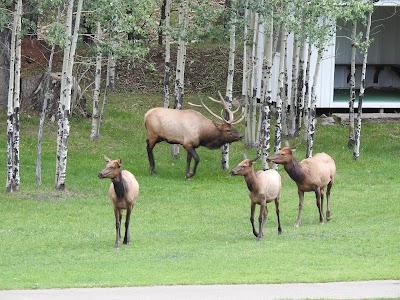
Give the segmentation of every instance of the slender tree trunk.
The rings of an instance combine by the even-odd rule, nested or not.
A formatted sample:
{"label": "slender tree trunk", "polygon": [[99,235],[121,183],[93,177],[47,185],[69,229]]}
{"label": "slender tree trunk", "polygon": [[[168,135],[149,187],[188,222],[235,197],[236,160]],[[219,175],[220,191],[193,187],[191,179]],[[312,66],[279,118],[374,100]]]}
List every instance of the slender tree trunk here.
{"label": "slender tree trunk", "polygon": [[262,111],[263,103],[265,100],[266,89],[267,75],[267,60],[265,54],[265,50],[267,41],[266,37],[265,28],[265,22],[261,19],[258,25],[257,36],[256,61],[257,61],[255,73],[255,97],[260,104],[260,112],[258,115],[258,125],[256,129],[256,135],[255,140],[261,152],[262,143],[259,142],[263,140],[261,130],[262,132],[262,122],[264,121]]}
{"label": "slender tree trunk", "polygon": [[349,112],[349,134],[348,147],[350,148],[354,148],[355,142],[355,136],[354,119],[355,121],[354,112],[354,104],[356,95],[355,86],[355,78],[356,66],[355,62],[356,58],[356,42],[357,26],[357,22],[358,21],[354,20],[353,25],[351,41],[352,41],[351,48],[351,59],[350,82],[350,89]]}
{"label": "slender tree trunk", "polygon": [[[285,55],[287,40],[287,32],[284,23],[282,23],[281,29],[280,56],[279,69],[278,86],[278,90],[276,102],[276,120],[275,133],[274,154],[281,149],[282,124],[282,100],[285,96],[284,75],[285,77]],[[276,170],[278,169],[278,164],[275,164],[271,167]]]}
{"label": "slender tree trunk", "polygon": [[305,67],[304,69],[305,61],[305,56],[306,52],[305,51],[306,47],[304,42],[302,42],[300,46],[299,57],[299,67],[298,71],[297,88],[297,97],[296,114],[295,135],[296,137],[300,135],[302,120],[302,118],[304,114],[304,79]]}
{"label": "slender tree trunk", "polygon": [[291,83],[292,81],[291,92],[290,110],[289,125],[290,123],[289,130],[289,134],[291,137],[295,136],[296,126],[296,122],[297,100],[297,93],[298,77],[299,55],[299,49],[297,37],[295,35],[294,40],[293,48],[292,69],[292,76]]}
{"label": "slender tree trunk", "polygon": [[7,172],[6,191],[9,192],[20,189],[19,158],[19,130],[20,82],[21,56],[21,30],[22,8],[22,0],[15,1],[13,23],[10,50],[10,68],[7,113]]}
{"label": "slender tree trunk", "polygon": [[170,93],[169,89],[170,73],[170,47],[171,43],[170,22],[170,10],[171,0],[164,0],[165,10],[165,28],[163,34],[164,32],[165,38],[165,52],[164,73],[164,107],[169,107],[169,101]]}
{"label": "slender tree trunk", "polygon": [[59,190],[65,190],[66,168],[67,164],[68,150],[67,144],[70,130],[69,120],[71,101],[71,95],[73,80],[72,74],[75,56],[75,52],[77,43],[81,12],[83,0],[78,0],[77,9],[75,16],[75,23],[73,35],[71,35],[73,5],[75,1],[69,0],[68,8],[67,27],[67,34],[66,41],[67,39],[66,47],[64,51],[63,72],[62,80],[63,80],[60,98],[59,118],[58,139],[59,143],[57,149],[57,160],[56,173],[55,188]]}
{"label": "slender tree trunk", "polygon": [[289,101],[288,94],[289,96],[288,74],[288,67],[287,69],[288,53],[287,49],[288,47],[288,32],[285,30],[286,35],[284,49],[284,64],[283,69],[284,67],[283,84],[283,95],[281,96],[282,102],[282,133],[286,140],[289,136],[289,111],[288,113],[289,105]]}
{"label": "slender tree trunk", "polygon": [[161,46],[163,42],[163,36],[165,35],[164,30],[169,30],[166,28],[163,29],[164,21],[166,21],[167,11],[167,2],[170,0],[163,0],[161,8],[160,20],[159,24],[158,33],[158,45]]}
{"label": "slender tree trunk", "polygon": [[257,126],[257,97],[256,99],[257,91],[257,86],[256,84],[257,80],[256,76],[257,72],[256,73],[258,62],[258,58],[256,54],[257,46],[257,39],[258,33],[257,35],[258,27],[258,13],[252,11],[253,19],[252,17],[253,41],[251,55],[251,65],[248,66],[251,68],[251,73],[249,89],[250,109],[251,107],[250,118],[251,122],[250,123],[250,143],[249,147],[254,147],[256,143],[255,139]]}
{"label": "slender tree trunk", "polygon": [[[364,52],[361,76],[361,80],[359,98],[358,102],[357,123],[357,128],[356,132],[354,149],[353,158],[355,161],[360,155],[360,141],[361,137],[362,117],[362,105],[364,96],[365,88],[366,68],[367,64],[368,52],[368,45]],[[371,10],[368,14],[367,29],[366,27],[365,41],[367,45],[369,42],[372,14]]]}
{"label": "slender tree trunk", "polygon": [[267,27],[266,38],[266,53],[265,57],[266,63],[266,75],[264,84],[266,88],[265,97],[262,102],[262,114],[264,115],[263,119],[262,130],[263,142],[259,144],[262,144],[262,153],[263,157],[262,162],[262,169],[267,171],[268,167],[267,158],[268,158],[270,149],[270,136],[271,116],[272,94],[272,77],[273,55],[273,18],[271,14],[270,23]]}
{"label": "slender tree trunk", "polygon": [[95,84],[93,95],[93,104],[92,121],[92,125],[90,138],[92,141],[99,138],[98,132],[99,120],[99,103],[101,84],[102,57],[100,45],[100,42],[102,38],[102,31],[100,22],[97,22],[97,29],[96,33],[97,49],[96,61],[95,80],[94,82]]}
{"label": "slender tree trunk", "polygon": [[[188,22],[189,15],[188,13],[189,9],[189,5],[188,0],[181,0],[179,10],[179,25],[181,26],[182,30],[181,34],[180,34],[178,43],[177,60],[176,76],[175,85],[175,96],[174,109],[181,110],[183,101],[184,89],[184,76],[185,72],[186,50],[186,33]],[[179,156],[179,145],[175,144],[171,146],[171,154],[174,158]]]}
{"label": "slender tree trunk", "polygon": [[314,138],[316,123],[316,108],[317,96],[316,92],[319,75],[321,62],[322,58],[322,50],[319,50],[313,79],[313,85],[311,91],[311,100],[309,120],[308,135],[308,141],[306,157],[312,157]]}
{"label": "slender tree trunk", "polygon": [[[230,40],[229,57],[228,68],[227,81],[225,101],[226,101],[230,110],[232,107],[232,101],[234,72],[234,68],[236,45],[236,37],[235,35],[236,29],[235,25],[236,21],[236,16],[235,12],[231,12],[230,23]],[[229,169],[229,143],[225,143],[222,148],[222,154],[221,165],[223,170]],[[227,111],[225,111],[225,119],[227,120],[229,119],[229,115]]]}
{"label": "slender tree trunk", "polygon": [[305,127],[304,134],[304,140],[307,141],[308,133],[309,118],[310,110],[310,90],[309,86],[310,78],[311,58],[312,54],[312,47],[311,43],[308,43],[308,49],[307,62],[305,74],[305,79],[304,86],[305,90],[304,95],[304,129]]}
{"label": "slender tree trunk", "polygon": [[250,47],[248,41],[250,22],[250,18],[248,4],[248,0],[245,0],[244,7],[244,15],[243,44],[243,63],[242,92],[242,96],[245,102],[245,146],[248,148],[251,142],[250,139],[251,135],[250,126],[250,110],[251,110],[249,93],[250,71],[249,73],[250,67]]}

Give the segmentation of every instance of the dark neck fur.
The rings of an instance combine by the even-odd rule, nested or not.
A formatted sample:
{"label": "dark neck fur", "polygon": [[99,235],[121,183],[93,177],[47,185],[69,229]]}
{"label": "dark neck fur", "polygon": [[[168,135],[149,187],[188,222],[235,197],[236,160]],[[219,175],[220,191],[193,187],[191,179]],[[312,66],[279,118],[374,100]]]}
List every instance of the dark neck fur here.
{"label": "dark neck fur", "polygon": [[255,188],[255,184],[254,184],[256,180],[255,175],[255,173],[253,169],[250,173],[244,176],[245,181],[250,192],[253,192]]}
{"label": "dark neck fur", "polygon": [[125,180],[123,179],[122,174],[118,174],[120,175],[116,177],[112,179],[112,180],[114,187],[115,192],[118,198],[122,198],[125,196],[126,190]]}
{"label": "dark neck fur", "polygon": [[297,183],[301,183],[304,181],[305,177],[304,171],[301,168],[300,164],[293,158],[294,159],[290,162],[284,165],[284,168],[290,177]]}

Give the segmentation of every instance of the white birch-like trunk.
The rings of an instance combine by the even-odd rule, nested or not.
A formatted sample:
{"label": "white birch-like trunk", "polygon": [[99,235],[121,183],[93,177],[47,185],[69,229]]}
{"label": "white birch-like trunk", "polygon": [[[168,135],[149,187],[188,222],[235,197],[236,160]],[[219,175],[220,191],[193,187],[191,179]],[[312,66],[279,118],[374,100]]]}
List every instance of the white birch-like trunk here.
{"label": "white birch-like trunk", "polygon": [[20,79],[21,59],[21,39],[20,35],[21,31],[22,5],[22,0],[18,0],[15,4],[14,9],[14,13],[10,51],[10,68],[8,97],[7,110],[7,170],[6,191],[11,192],[20,188],[19,167],[19,107],[20,87],[19,83]]}
{"label": "white birch-like trunk", "polygon": [[258,30],[259,16],[257,12],[253,12],[254,17],[252,27],[253,25],[253,40],[251,56],[251,70],[250,89],[249,94],[251,106],[251,117],[250,115],[251,123],[251,132],[250,147],[254,147],[256,145],[257,115],[257,97],[256,99],[257,91],[257,66],[260,62],[258,60],[258,56],[256,55],[257,51]]}
{"label": "white birch-like trunk", "polygon": [[349,116],[349,136],[348,145],[349,149],[354,148],[355,142],[355,131],[354,122],[355,118],[354,113],[354,105],[356,94],[355,85],[355,81],[356,63],[355,65],[356,57],[356,49],[357,51],[356,45],[357,23],[354,19],[351,38],[351,56],[350,85]]}
{"label": "white birch-like trunk", "polygon": [[262,102],[262,114],[264,115],[263,120],[262,129],[263,133],[262,134],[263,138],[262,145],[262,156],[263,154],[262,163],[262,169],[267,171],[268,167],[267,158],[268,158],[270,149],[270,138],[271,116],[272,94],[272,77],[273,55],[273,18],[271,14],[270,23],[267,27],[266,38],[266,53],[265,57],[266,65],[265,88],[265,97]]}
{"label": "white birch-like trunk", "polygon": [[170,48],[171,44],[170,21],[171,0],[166,0],[165,3],[165,27],[163,33],[164,31],[165,39],[165,51],[164,72],[164,107],[169,107],[169,101],[170,93],[169,89],[170,73]]}
{"label": "white birch-like trunk", "polygon": [[263,144],[259,142],[263,140],[262,124],[263,120],[262,108],[263,110],[263,103],[265,100],[266,93],[267,71],[267,61],[265,51],[268,41],[266,37],[265,26],[265,21],[260,21],[258,25],[258,34],[257,41],[256,58],[257,62],[255,74],[256,74],[255,98],[260,102],[260,112],[258,116],[258,123],[255,140],[260,150]]}
{"label": "white birch-like trunk", "polygon": [[[280,49],[279,73],[278,82],[278,90],[276,102],[276,120],[275,133],[274,154],[281,149],[282,124],[282,101],[285,97],[285,88],[284,84],[285,68],[285,55],[287,40],[288,35],[284,25],[282,22],[281,34]],[[273,164],[272,168],[276,170],[278,169],[278,164]]]}
{"label": "white birch-like trunk", "polygon": [[[357,122],[357,128],[355,138],[355,143],[354,148],[353,159],[356,160],[360,155],[360,141],[361,137],[362,117],[362,107],[365,89],[366,68],[368,55],[368,46],[367,47],[364,52],[361,76],[361,80],[359,97],[358,101]],[[365,42],[368,44],[370,37],[371,22],[372,16],[372,10],[368,14],[367,29],[366,27]]]}
{"label": "white birch-like trunk", "polygon": [[[176,81],[175,79],[175,96],[174,109],[181,110],[183,101],[184,89],[184,75],[185,71],[186,51],[186,34],[189,16],[189,5],[188,0],[181,0],[179,8],[179,26],[183,29],[179,36],[177,56]],[[179,156],[179,145],[175,144],[171,146],[171,154],[174,158]]]}
{"label": "white birch-like trunk", "polygon": [[[235,27],[236,19],[235,12],[232,12],[230,23],[230,40],[229,55],[228,68],[227,81],[225,101],[226,101],[230,110],[232,108],[233,86],[235,62],[236,40],[236,25]],[[223,144],[222,151],[221,166],[223,170],[229,169],[229,143]],[[225,119],[229,119],[228,112],[225,111]]]}
{"label": "white birch-like trunk", "polygon": [[102,31],[100,22],[97,22],[96,38],[97,44],[97,48],[95,76],[94,84],[93,101],[92,122],[91,133],[90,138],[92,141],[99,138],[98,132],[99,120],[99,103],[101,84],[102,57],[100,45],[100,41],[102,40]]}
{"label": "white birch-like trunk", "polygon": [[297,95],[298,77],[299,55],[299,50],[298,41],[295,35],[294,40],[293,47],[292,70],[291,83],[292,81],[291,90],[291,96],[289,116],[289,134],[291,137],[295,136],[296,126],[296,121],[297,99]]}
{"label": "white birch-like trunk", "polygon": [[299,56],[299,66],[298,70],[297,89],[297,98],[296,113],[295,120],[296,118],[295,129],[295,136],[299,136],[301,130],[302,118],[304,114],[304,83],[305,63],[306,47],[304,42],[300,45]]}
{"label": "white birch-like trunk", "polygon": [[103,99],[99,115],[98,127],[97,128],[97,136],[101,137],[100,136],[100,132],[102,125],[104,113],[107,97],[108,91],[110,87],[110,74],[111,70],[112,58],[109,57],[114,55],[111,53],[109,53],[108,64],[107,62],[106,81],[104,89],[103,98]]}
{"label": "white birch-like trunk", "polygon": [[281,96],[282,102],[282,133],[286,140],[289,136],[289,129],[288,108],[289,104],[288,91],[289,87],[288,80],[288,70],[287,66],[288,62],[288,50],[287,52],[288,44],[288,32],[285,30],[286,35],[284,49],[284,62],[283,89],[283,95]]}
{"label": "white birch-like trunk", "polygon": [[248,4],[248,0],[245,0],[244,7],[244,18],[243,41],[243,65],[242,72],[243,70],[242,83],[242,96],[245,102],[245,145],[247,148],[250,144],[250,100],[248,91],[249,89],[249,83],[250,79],[249,66],[250,60],[249,56],[250,48],[248,42],[248,35],[249,30],[250,18]]}
{"label": "white birch-like trunk", "polygon": [[309,42],[308,46],[307,63],[305,73],[304,90],[305,88],[304,97],[304,129],[305,127],[304,134],[304,141],[307,141],[308,133],[309,116],[310,108],[310,102],[311,104],[310,97],[310,87],[309,89],[310,77],[311,60],[312,52],[312,46]]}
{"label": "white birch-like trunk", "polygon": [[308,137],[307,142],[308,140],[306,157],[312,157],[314,138],[315,131],[316,125],[316,110],[317,96],[316,92],[317,88],[317,85],[320,69],[322,57],[322,50],[319,50],[313,78],[313,85],[311,91],[311,98],[310,111],[309,118]]}
{"label": "white birch-like trunk", "polygon": [[[73,36],[67,34],[66,40],[67,38],[66,48],[64,51],[63,72],[63,76],[64,85],[62,91],[61,89],[60,102],[61,108],[59,108],[61,120],[58,124],[61,125],[58,131],[60,143],[58,148],[56,178],[55,188],[59,190],[65,190],[66,168],[67,164],[68,150],[67,144],[70,130],[69,120],[71,103],[71,96],[73,80],[72,74],[75,56],[75,52],[77,43],[81,12],[83,0],[78,0],[77,9],[75,16],[75,22]],[[68,6],[68,14],[67,21],[70,27],[72,26],[72,22],[73,0],[70,0]],[[68,33],[72,32],[70,28]]]}

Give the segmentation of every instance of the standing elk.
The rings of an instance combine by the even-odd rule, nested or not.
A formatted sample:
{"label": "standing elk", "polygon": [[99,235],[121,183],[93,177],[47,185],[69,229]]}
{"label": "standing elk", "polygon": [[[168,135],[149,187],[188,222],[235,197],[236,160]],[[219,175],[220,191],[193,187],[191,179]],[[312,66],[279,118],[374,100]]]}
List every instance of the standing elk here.
{"label": "standing elk", "polygon": [[112,182],[109,188],[109,196],[113,204],[116,222],[116,236],[115,249],[120,247],[122,212],[126,208],[125,233],[123,244],[130,244],[130,235],[129,231],[130,217],[132,210],[138,196],[139,190],[139,185],[133,174],[126,170],[121,170],[121,160],[112,160],[105,156],[104,158],[107,162],[106,166],[98,175],[99,179],[110,178]]}
{"label": "standing elk", "polygon": [[[250,219],[254,235],[255,235],[259,241],[263,235],[263,228],[268,214],[267,203],[274,201],[275,205],[278,222],[278,233],[280,236],[282,232],[280,220],[279,205],[281,193],[281,176],[276,170],[270,169],[265,171],[259,170],[256,174],[253,167],[253,163],[258,159],[258,157],[252,160],[247,159],[246,155],[243,155],[243,161],[229,173],[232,175],[241,175],[243,176],[249,190],[249,195],[251,202],[251,214]],[[254,223],[254,215],[256,204],[260,204],[259,225],[259,232],[256,231]]]}
{"label": "standing elk", "polygon": [[270,162],[284,165],[284,168],[291,178],[291,179],[295,181],[298,187],[299,203],[298,214],[295,226],[299,228],[304,199],[304,192],[314,191],[316,196],[316,202],[319,212],[320,224],[324,224],[323,208],[324,192],[325,187],[327,187],[326,197],[327,201],[326,220],[330,221],[330,191],[333,184],[336,171],[336,166],[334,161],[327,153],[318,153],[312,157],[303,160],[298,163],[294,157],[293,153],[299,145],[292,147],[285,147],[267,159]]}
{"label": "standing elk", "polygon": [[[147,150],[151,175],[155,175],[155,164],[153,150],[156,144],[162,141],[172,144],[179,144],[183,146],[187,152],[186,178],[190,179],[195,175],[200,159],[195,149],[202,145],[210,149],[217,149],[226,143],[230,143],[241,140],[243,137],[233,126],[241,121],[244,117],[244,114],[235,121],[233,116],[234,112],[229,109],[222,96],[220,94],[221,101],[216,101],[222,104],[225,109],[228,113],[229,119],[227,120],[215,114],[201,100],[201,106],[207,110],[212,115],[222,121],[222,123],[217,123],[207,118],[199,112],[191,109],[183,110],[179,110],[160,107],[150,109],[145,115],[144,120],[147,133]],[[190,165],[193,157],[195,163],[192,171],[190,171]]]}

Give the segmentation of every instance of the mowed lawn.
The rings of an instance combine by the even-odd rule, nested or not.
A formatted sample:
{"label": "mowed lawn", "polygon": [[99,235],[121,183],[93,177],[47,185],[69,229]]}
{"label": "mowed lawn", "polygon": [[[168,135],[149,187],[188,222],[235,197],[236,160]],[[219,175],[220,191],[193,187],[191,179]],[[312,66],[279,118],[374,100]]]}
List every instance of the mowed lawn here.
{"label": "mowed lawn", "polygon": [[[362,132],[361,156],[356,162],[352,158],[352,151],[347,148],[348,131],[346,126],[317,127],[314,153],[324,151],[335,159],[337,166],[337,177],[331,193],[331,220],[320,226],[314,193],[306,193],[301,228],[294,228],[298,205],[296,185],[280,166],[283,187],[281,205],[282,236],[277,235],[277,221],[274,205],[268,205],[269,211],[264,237],[259,243],[252,234],[250,222],[250,202],[246,185],[242,177],[232,177],[220,168],[221,152],[200,148],[198,152],[201,159],[196,176],[191,180],[185,180],[186,152],[181,148],[180,159],[170,158],[170,146],[164,143],[157,145],[154,151],[158,176],[149,176],[143,121],[144,114],[150,107],[162,104],[161,95],[131,94],[116,94],[109,97],[100,140],[90,142],[90,120],[71,118],[66,187],[66,192],[54,191],[56,124],[46,123],[42,154],[43,185],[39,190],[35,182],[35,170],[38,118],[32,113],[21,113],[21,191],[7,194],[2,187],[0,194],[0,289],[22,289],[186,284],[218,284],[350,281],[355,280],[400,279],[400,162],[400,123],[364,124]],[[131,245],[114,250],[115,224],[113,209],[107,193],[110,180],[97,178],[97,174],[105,165],[103,155],[122,159],[123,167],[134,173],[140,185],[140,194],[131,219]],[[4,187],[6,178],[5,112],[2,111],[0,137],[0,173]],[[255,157],[255,150],[246,149],[241,141],[231,145],[230,169],[239,164],[243,151],[250,157]],[[306,146],[304,142],[294,154],[298,160],[304,159]],[[244,133],[243,123],[237,128]],[[197,94],[190,101],[198,101]]]}

